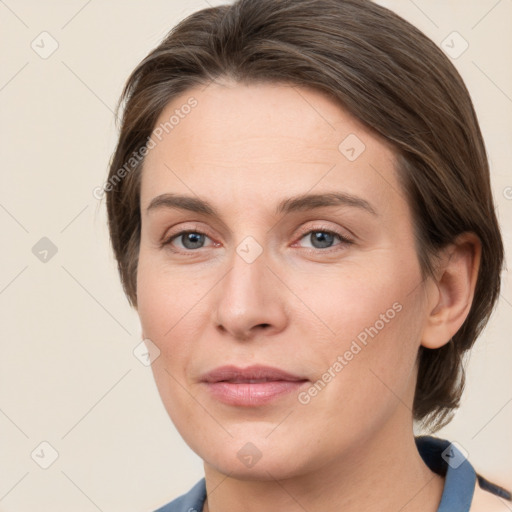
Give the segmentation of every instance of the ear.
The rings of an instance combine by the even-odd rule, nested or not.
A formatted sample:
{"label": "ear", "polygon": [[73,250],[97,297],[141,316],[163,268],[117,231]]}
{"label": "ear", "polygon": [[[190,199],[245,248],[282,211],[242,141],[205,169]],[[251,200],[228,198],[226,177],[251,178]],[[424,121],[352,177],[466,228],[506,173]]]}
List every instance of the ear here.
{"label": "ear", "polygon": [[474,233],[463,233],[457,237],[455,241],[441,252],[437,270],[428,287],[430,291],[427,295],[427,308],[428,313],[422,337],[421,345],[430,349],[437,349],[449,342],[463,324],[470,310],[474,295],[481,258],[481,244],[479,239]]}

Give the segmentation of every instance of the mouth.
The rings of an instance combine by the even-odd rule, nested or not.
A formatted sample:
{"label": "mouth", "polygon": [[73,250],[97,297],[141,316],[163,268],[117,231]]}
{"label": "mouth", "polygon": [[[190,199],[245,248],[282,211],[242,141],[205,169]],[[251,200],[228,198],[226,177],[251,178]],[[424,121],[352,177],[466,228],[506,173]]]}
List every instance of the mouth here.
{"label": "mouth", "polygon": [[309,381],[304,377],[292,374],[278,368],[263,366],[253,366],[246,368],[241,368],[233,366],[222,366],[211,371],[201,377],[201,382],[205,385],[208,391],[213,398],[229,405],[244,407],[254,407],[264,405],[297,391]]}

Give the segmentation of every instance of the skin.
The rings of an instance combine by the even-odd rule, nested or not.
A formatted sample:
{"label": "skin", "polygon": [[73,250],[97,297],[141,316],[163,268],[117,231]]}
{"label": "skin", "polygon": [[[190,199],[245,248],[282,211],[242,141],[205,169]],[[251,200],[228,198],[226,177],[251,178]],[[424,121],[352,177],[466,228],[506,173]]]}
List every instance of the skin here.
{"label": "skin", "polygon": [[[213,512],[256,511],[437,511],[445,481],[423,463],[414,442],[411,410],[417,373],[415,361],[420,344],[435,349],[448,342],[466,318],[472,301],[480,256],[478,240],[468,233],[442,252],[436,276],[423,281],[414,244],[412,214],[397,179],[393,148],[322,93],[307,88],[273,84],[245,85],[224,81],[188,90],[167,105],[156,124],[163,123],[192,96],[199,102],[146,156],[141,185],[141,240],[137,281],[138,312],[144,338],[150,339],[161,351],[151,368],[165,408],[186,443],[203,459],[208,496],[204,510]],[[402,309],[305,405],[293,392],[265,406],[244,408],[224,404],[212,398],[199,376],[225,363],[243,367],[255,364],[273,365],[309,380],[309,389],[351,346],[352,341],[398,302]],[[300,194],[342,191],[365,199],[377,213],[343,204],[278,215],[274,208],[282,199]],[[153,198],[168,192],[206,199],[218,210],[220,218],[170,207],[145,211]],[[366,149],[352,162],[337,148],[349,134],[356,134]],[[263,252],[250,264],[237,253],[237,247],[249,236],[255,239]],[[207,235],[194,249],[181,235],[164,247],[160,242],[186,229]],[[261,457],[251,468],[244,465],[236,454],[249,441]],[[344,243],[335,235],[320,246],[311,233],[328,231],[350,238],[353,243]]]}

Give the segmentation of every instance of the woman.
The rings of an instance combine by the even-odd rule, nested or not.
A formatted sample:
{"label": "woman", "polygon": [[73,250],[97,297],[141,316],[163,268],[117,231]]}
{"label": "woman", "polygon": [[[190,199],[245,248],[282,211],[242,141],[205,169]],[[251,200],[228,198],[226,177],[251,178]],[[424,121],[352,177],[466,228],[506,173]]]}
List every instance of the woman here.
{"label": "woman", "polygon": [[205,479],[159,511],[312,510],[445,511],[499,511],[511,494],[476,474],[462,447],[431,436],[414,437],[413,421],[435,431],[448,422],[460,400],[464,383],[462,358],[481,332],[498,298],[504,248],[495,214],[484,144],[468,92],[450,60],[427,37],[397,15],[366,0],[238,0],[235,4],[205,9],[185,18],[134,70],[123,91],[124,110],[119,141],[110,166],[107,195],[110,234],[124,289],[131,304],[137,309],[162,401],[181,436],[204,461]]}

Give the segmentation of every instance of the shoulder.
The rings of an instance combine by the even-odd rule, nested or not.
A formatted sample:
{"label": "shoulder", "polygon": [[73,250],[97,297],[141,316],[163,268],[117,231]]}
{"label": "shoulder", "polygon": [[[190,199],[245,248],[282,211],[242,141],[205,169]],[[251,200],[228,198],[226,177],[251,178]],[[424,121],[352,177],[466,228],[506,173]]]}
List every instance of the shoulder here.
{"label": "shoulder", "polygon": [[508,503],[512,504],[510,493],[493,484],[489,484],[496,490],[489,489],[485,483],[483,488],[480,483],[481,479],[486,482],[488,481],[479,477],[475,486],[475,491],[473,495],[473,499],[469,512],[503,512]]}
{"label": "shoulder", "polygon": [[206,490],[205,479],[203,478],[198,482],[186,493],[178,497],[169,503],[158,509],[154,512],[202,512],[205,499],[206,499]]}
{"label": "shoulder", "polygon": [[503,512],[508,503],[512,504],[512,497],[509,492],[496,485],[491,483],[479,475],[478,476],[475,486],[473,498],[469,512]]}

